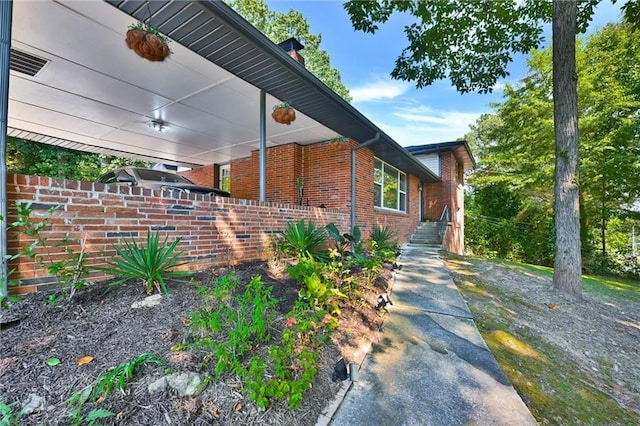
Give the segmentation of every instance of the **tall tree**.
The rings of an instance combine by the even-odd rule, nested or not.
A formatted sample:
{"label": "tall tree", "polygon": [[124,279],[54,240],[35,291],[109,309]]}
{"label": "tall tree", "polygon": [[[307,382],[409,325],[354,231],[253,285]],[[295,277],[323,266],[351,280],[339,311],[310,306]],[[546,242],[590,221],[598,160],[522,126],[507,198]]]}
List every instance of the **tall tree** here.
{"label": "tall tree", "polygon": [[582,268],[582,260],[580,246],[580,224],[578,162],[578,127],[577,82],[575,45],[576,41],[576,23],[577,5],[576,1],[562,0],[554,0],[553,5],[553,85],[555,148],[555,202],[556,250],[553,281],[553,286],[581,299],[582,284],[581,280]]}
{"label": "tall tree", "polygon": [[556,163],[558,190],[556,194],[556,217],[557,239],[554,287],[581,298],[581,264],[579,240],[579,227],[577,165],[578,154],[577,139],[577,103],[575,99],[575,61],[575,35],[577,27],[584,30],[599,0],[582,1],[578,12],[576,0],[554,0],[552,4],[545,0],[503,1],[491,2],[462,0],[398,1],[391,0],[375,1],[350,0],[344,5],[355,28],[374,33],[378,28],[377,23],[386,22],[394,11],[409,13],[418,20],[404,29],[410,44],[402,52],[392,73],[393,77],[416,82],[418,88],[447,77],[460,92],[477,91],[483,93],[490,92],[499,79],[507,75],[506,67],[515,53],[526,53],[542,44],[542,25],[552,20],[554,29],[554,52],[566,62],[554,76],[554,88],[561,91],[554,94],[560,101],[554,111],[556,126],[570,126],[556,129],[556,153],[563,157]]}
{"label": "tall tree", "polygon": [[[629,24],[610,24],[589,37],[586,42],[577,44],[578,98],[580,123],[580,205],[582,260],[588,271],[615,269],[624,256],[621,231],[627,222],[624,209],[640,198],[640,84],[637,78],[637,65],[640,61],[640,45],[638,35]],[[552,50],[548,48],[542,51],[534,51],[528,62],[530,71],[515,88],[507,84],[504,91],[505,101],[492,105],[496,113],[483,115],[472,128],[469,138],[476,141],[479,166],[470,181],[474,189],[474,195],[482,194],[485,187],[504,183],[524,197],[525,205],[545,206],[553,195],[553,168],[555,155],[553,143]],[[599,243],[601,247],[600,256],[593,250]],[[607,241],[612,241],[612,254],[607,249]],[[606,232],[610,221],[613,227],[611,233]],[[469,220],[467,229],[472,230],[474,224]],[[518,221],[523,217],[523,213],[518,213]],[[510,244],[517,240],[515,233]],[[482,242],[481,234],[476,240]],[[530,230],[535,234],[537,227]]]}
{"label": "tall tree", "polygon": [[346,101],[350,103],[351,99],[348,90],[341,80],[341,76],[338,70],[331,66],[329,54],[320,47],[321,35],[310,33],[310,26],[305,17],[299,12],[291,10],[287,13],[275,12],[270,10],[264,0],[227,0],[228,4],[255,27],[277,44],[291,37],[295,37],[304,47],[303,53],[306,68]]}

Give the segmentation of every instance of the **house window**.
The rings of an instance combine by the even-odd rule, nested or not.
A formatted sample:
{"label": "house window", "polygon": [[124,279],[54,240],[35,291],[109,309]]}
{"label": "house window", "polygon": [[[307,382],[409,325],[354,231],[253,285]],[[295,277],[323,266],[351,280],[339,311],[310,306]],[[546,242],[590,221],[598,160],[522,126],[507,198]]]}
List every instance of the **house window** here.
{"label": "house window", "polygon": [[229,164],[219,166],[219,177],[218,188],[230,193],[231,187],[230,164]]}
{"label": "house window", "polygon": [[374,164],[374,187],[375,191],[374,198],[374,203],[375,207],[406,212],[406,201],[407,181],[406,174],[402,172],[390,165],[376,158]]}

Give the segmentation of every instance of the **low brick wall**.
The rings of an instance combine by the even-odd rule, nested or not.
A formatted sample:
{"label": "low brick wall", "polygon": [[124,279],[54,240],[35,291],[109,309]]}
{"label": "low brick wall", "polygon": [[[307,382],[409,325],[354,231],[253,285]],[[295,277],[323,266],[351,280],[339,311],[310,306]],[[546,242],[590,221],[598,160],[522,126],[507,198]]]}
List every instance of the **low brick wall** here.
{"label": "low brick wall", "polygon": [[[349,211],[343,210],[268,203],[231,198],[213,197],[195,194],[175,194],[138,188],[20,175],[8,175],[8,224],[16,220],[15,203],[32,203],[34,221],[50,215],[49,225],[41,233],[47,240],[46,247],[37,249],[36,259],[21,257],[9,263],[9,269],[16,269],[9,279],[21,279],[21,287],[10,287],[11,294],[37,291],[55,285],[55,280],[39,262],[63,257],[63,248],[55,246],[67,235],[78,242],[85,238],[88,264],[95,267],[104,266],[115,254],[113,247],[126,238],[134,237],[140,243],[144,241],[149,230],[160,232],[162,240],[166,234],[170,242],[179,237],[183,238],[178,249],[182,254],[182,260],[189,261],[191,269],[204,269],[212,266],[233,264],[265,258],[265,250],[274,234],[281,233],[288,222],[301,219],[310,220],[320,227],[332,222],[346,232],[349,228]],[[11,227],[8,231],[8,254],[15,254],[34,240]],[[96,281],[108,278],[103,272],[93,270],[91,280]],[[49,208],[59,206],[53,213],[48,213]],[[74,250],[81,250],[78,243],[72,246]]]}

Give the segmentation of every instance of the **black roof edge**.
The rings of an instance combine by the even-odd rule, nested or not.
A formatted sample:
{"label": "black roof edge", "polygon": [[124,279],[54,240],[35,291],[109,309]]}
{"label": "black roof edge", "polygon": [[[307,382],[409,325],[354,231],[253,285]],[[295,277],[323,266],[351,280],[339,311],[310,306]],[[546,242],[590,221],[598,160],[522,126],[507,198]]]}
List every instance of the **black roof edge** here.
{"label": "black roof edge", "polygon": [[[356,120],[365,125],[371,132],[369,139],[374,137],[376,133],[380,134],[381,139],[390,146],[395,153],[403,157],[396,165],[405,171],[416,175],[424,182],[435,182],[441,179],[404,148],[380,129],[357,110],[305,68],[294,60],[280,47],[253,26],[224,2],[211,0],[200,3],[217,16],[220,20],[236,30],[243,36],[247,38],[285,67],[342,109]],[[353,139],[359,144],[363,143],[367,140],[359,140],[340,130],[327,123],[321,123],[335,131]],[[376,153],[377,151],[384,152],[384,150],[376,150],[375,145],[371,148]]]}
{"label": "black roof edge", "polygon": [[477,165],[476,161],[472,153],[469,145],[466,140],[460,140],[456,141],[452,141],[429,144],[405,147],[407,151],[414,155],[428,154],[436,152],[448,151],[452,151],[460,147],[464,147],[473,168],[475,168]]}

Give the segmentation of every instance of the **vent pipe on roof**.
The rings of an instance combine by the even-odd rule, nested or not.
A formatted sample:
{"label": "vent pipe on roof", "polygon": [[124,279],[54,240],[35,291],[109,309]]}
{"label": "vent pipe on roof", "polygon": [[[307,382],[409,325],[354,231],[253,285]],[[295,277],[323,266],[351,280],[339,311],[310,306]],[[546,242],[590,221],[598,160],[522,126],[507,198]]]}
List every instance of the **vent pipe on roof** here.
{"label": "vent pipe on roof", "polygon": [[298,40],[292,37],[278,44],[281,48],[287,52],[292,58],[305,67],[305,63],[304,56],[300,55],[299,50],[302,50],[304,47]]}

